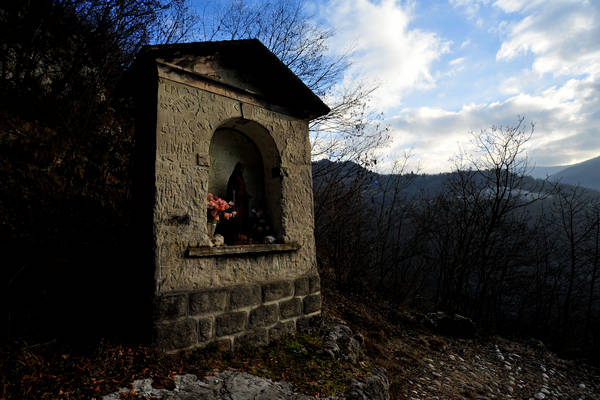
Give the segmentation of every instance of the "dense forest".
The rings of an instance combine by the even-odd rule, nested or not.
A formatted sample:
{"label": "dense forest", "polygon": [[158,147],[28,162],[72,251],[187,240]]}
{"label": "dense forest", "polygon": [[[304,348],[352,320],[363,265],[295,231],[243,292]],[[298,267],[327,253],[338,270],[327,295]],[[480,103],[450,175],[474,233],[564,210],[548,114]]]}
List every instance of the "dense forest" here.
{"label": "dense forest", "polygon": [[[137,339],[143,330],[144,283],[126,267],[137,260],[131,250],[133,133],[132,105],[122,84],[124,75],[142,45],[188,40],[259,38],[319,95],[326,96],[337,90],[334,84],[346,66],[343,55],[337,58],[325,57],[327,32],[304,23],[300,2],[268,3],[260,10],[240,6],[241,1],[221,10],[216,22],[198,24],[185,2],[152,0],[127,1],[42,0],[4,2],[0,7],[0,150],[1,154],[0,231],[3,337],[45,339],[59,335],[99,337],[128,333]],[[510,127],[488,127],[473,137],[481,153],[457,157],[456,171],[434,177],[407,173],[401,160],[390,174],[375,174],[374,150],[386,142],[386,129],[367,108],[370,86],[351,87],[330,105],[333,112],[311,125],[314,161],[315,219],[319,266],[324,284],[429,311],[438,310],[470,316],[483,329],[541,339],[566,354],[600,359],[600,202],[598,192],[529,178],[524,149],[533,131],[522,118]],[[277,28],[291,35],[283,48],[273,31]]]}

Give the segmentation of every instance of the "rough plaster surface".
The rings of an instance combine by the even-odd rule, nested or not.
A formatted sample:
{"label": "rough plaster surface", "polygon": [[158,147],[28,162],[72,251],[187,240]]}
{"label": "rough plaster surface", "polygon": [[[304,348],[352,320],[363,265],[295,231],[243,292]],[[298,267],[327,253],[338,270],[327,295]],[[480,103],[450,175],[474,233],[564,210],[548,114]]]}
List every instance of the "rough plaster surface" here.
{"label": "rough plaster surface", "polygon": [[[156,293],[215,288],[237,284],[296,278],[316,270],[313,225],[313,205],[308,122],[246,102],[246,96],[237,97],[233,94],[211,93],[209,84],[195,85],[171,72],[159,68],[155,175],[156,195],[154,209],[156,280]],[[248,128],[242,132],[255,142],[267,164],[277,162],[281,175],[275,178],[265,175],[270,181],[265,183],[265,191],[281,195],[281,200],[273,218],[278,218],[279,231],[284,240],[297,242],[302,246],[296,253],[272,254],[253,257],[233,256],[214,258],[186,258],[185,254],[187,247],[205,244],[207,234],[205,201],[208,190],[211,139],[215,130],[237,121],[252,121],[254,128]],[[256,125],[262,126],[271,138],[256,134]],[[173,223],[174,217],[184,217],[185,223]],[[243,122],[236,128],[244,130]],[[273,154],[278,153],[279,160]]]}

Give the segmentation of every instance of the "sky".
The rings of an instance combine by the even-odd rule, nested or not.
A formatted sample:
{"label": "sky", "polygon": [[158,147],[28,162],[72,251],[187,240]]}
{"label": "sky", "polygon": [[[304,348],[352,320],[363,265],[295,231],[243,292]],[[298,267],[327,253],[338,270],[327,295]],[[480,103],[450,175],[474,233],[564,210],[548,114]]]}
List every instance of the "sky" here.
{"label": "sky", "polygon": [[386,166],[408,151],[421,172],[432,173],[452,170],[452,160],[461,148],[468,150],[472,134],[493,125],[514,126],[521,115],[535,124],[534,134],[526,151],[530,165],[541,166],[567,165],[600,156],[600,0],[434,0],[430,1],[368,0],[312,0],[307,2],[307,10],[318,24],[331,28],[335,33],[329,45],[333,54],[352,48],[350,68],[345,73],[342,85],[361,81],[378,84],[371,103],[372,111],[381,112],[390,132],[390,143],[377,154]]}

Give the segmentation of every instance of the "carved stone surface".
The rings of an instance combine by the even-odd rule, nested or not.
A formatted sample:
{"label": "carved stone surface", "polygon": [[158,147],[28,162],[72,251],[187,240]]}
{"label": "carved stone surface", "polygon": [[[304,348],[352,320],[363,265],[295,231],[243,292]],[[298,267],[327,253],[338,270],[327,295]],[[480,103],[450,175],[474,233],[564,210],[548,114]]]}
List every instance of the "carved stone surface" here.
{"label": "carved stone surface", "polygon": [[320,284],[320,278],[318,274],[309,277],[309,287],[310,293],[314,293],[319,292],[321,287]]}
{"label": "carved stone surface", "polygon": [[[193,347],[203,347],[211,342],[230,341],[234,347],[246,330],[256,332],[263,328],[269,332],[267,340],[276,340],[291,332],[296,328],[301,329],[315,325],[311,322],[319,314],[321,303],[321,293],[305,295],[301,294],[309,291],[309,277],[305,276],[294,280],[269,282],[254,284],[236,285],[214,289],[199,290],[157,297],[157,304],[163,314],[157,314],[157,324],[160,328],[158,336],[162,349],[175,350]],[[176,337],[171,340],[166,337],[174,333]],[[296,292],[300,292],[299,296],[291,296]],[[294,290],[298,286],[302,290]],[[197,325],[191,327],[192,322]],[[262,343],[263,339],[257,341]]]}
{"label": "carved stone surface", "polygon": [[212,319],[208,318],[200,318],[198,321],[198,340],[200,343],[209,341],[213,338],[212,331]]}
{"label": "carved stone surface", "polygon": [[[280,209],[274,217],[285,242],[296,242],[301,246],[297,252],[269,254],[258,259],[251,257],[221,257],[218,261],[211,257],[185,258],[187,249],[198,245],[206,235],[206,198],[210,165],[206,166],[212,137],[214,131],[226,122],[242,117],[240,100],[210,92],[210,87],[197,87],[194,83],[175,75],[171,72],[164,72],[159,68],[158,99],[155,176],[156,200],[154,211],[156,246],[156,280],[158,292],[198,289],[269,280],[293,279],[316,269],[314,248],[311,168],[307,121],[298,119],[242,101],[244,121],[249,121],[263,127],[268,134],[276,152],[280,169],[287,171],[283,176],[265,181],[265,191],[281,190]],[[266,144],[253,129],[243,131],[245,125],[240,125],[240,129],[262,149]],[[173,224],[172,215],[188,215],[187,224]]]}
{"label": "carved stone surface", "polygon": [[249,315],[249,320],[248,327],[252,329],[262,327],[268,326],[274,324],[278,319],[278,304],[270,304],[261,306],[251,311]]}
{"label": "carved stone surface", "polygon": [[315,295],[311,295],[307,296],[303,299],[303,309],[305,314],[309,314],[320,310],[321,308],[321,297],[320,293]]}
{"label": "carved stone surface", "polygon": [[247,306],[256,305],[261,303],[261,289],[259,285],[241,285],[235,287],[231,289],[230,298],[230,309],[235,310]]}
{"label": "carved stone surface", "polygon": [[178,294],[174,295],[162,296],[156,299],[156,312],[160,319],[177,319],[175,318],[186,316],[187,312],[188,302],[187,296],[184,294]]}
{"label": "carved stone surface", "polygon": [[284,322],[281,322],[269,329],[268,333],[270,341],[275,341],[279,340],[293,332],[295,327],[293,321],[288,321]]}
{"label": "carved stone surface", "polygon": [[292,296],[294,288],[292,282],[288,281],[279,281],[265,284],[262,286],[263,300],[265,302],[281,299],[282,298]]}
{"label": "carved stone surface", "polygon": [[302,300],[296,297],[286,301],[282,301],[279,306],[281,318],[286,319],[299,316],[302,314]]}
{"label": "carved stone surface", "polygon": [[224,336],[236,333],[243,331],[246,327],[247,314],[244,312],[231,312],[220,315],[216,317],[215,330],[216,336]]}
{"label": "carved stone surface", "polygon": [[304,296],[309,294],[309,278],[305,276],[304,276],[295,280],[295,296]]}
{"label": "carved stone surface", "polygon": [[189,303],[190,311],[190,315],[198,315],[212,312],[225,311],[228,304],[228,291],[224,289],[209,290],[211,289],[190,294]]}
{"label": "carved stone surface", "polygon": [[159,323],[155,325],[156,343],[159,348],[165,350],[173,350],[180,349],[196,345],[198,336],[197,322],[192,319],[184,319],[176,321],[164,323]]}

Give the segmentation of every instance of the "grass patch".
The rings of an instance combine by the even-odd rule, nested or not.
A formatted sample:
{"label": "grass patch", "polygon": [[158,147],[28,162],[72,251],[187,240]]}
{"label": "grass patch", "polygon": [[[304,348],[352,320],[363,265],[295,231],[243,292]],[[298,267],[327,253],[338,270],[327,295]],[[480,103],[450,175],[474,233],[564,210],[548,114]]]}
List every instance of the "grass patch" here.
{"label": "grass patch", "polygon": [[349,362],[333,359],[325,350],[322,336],[317,335],[299,334],[284,339],[265,348],[255,350],[252,366],[249,372],[275,380],[284,380],[293,384],[300,392],[311,395],[327,396],[344,394],[347,390],[350,379],[363,377],[368,373],[369,365],[365,360],[354,365]]}

